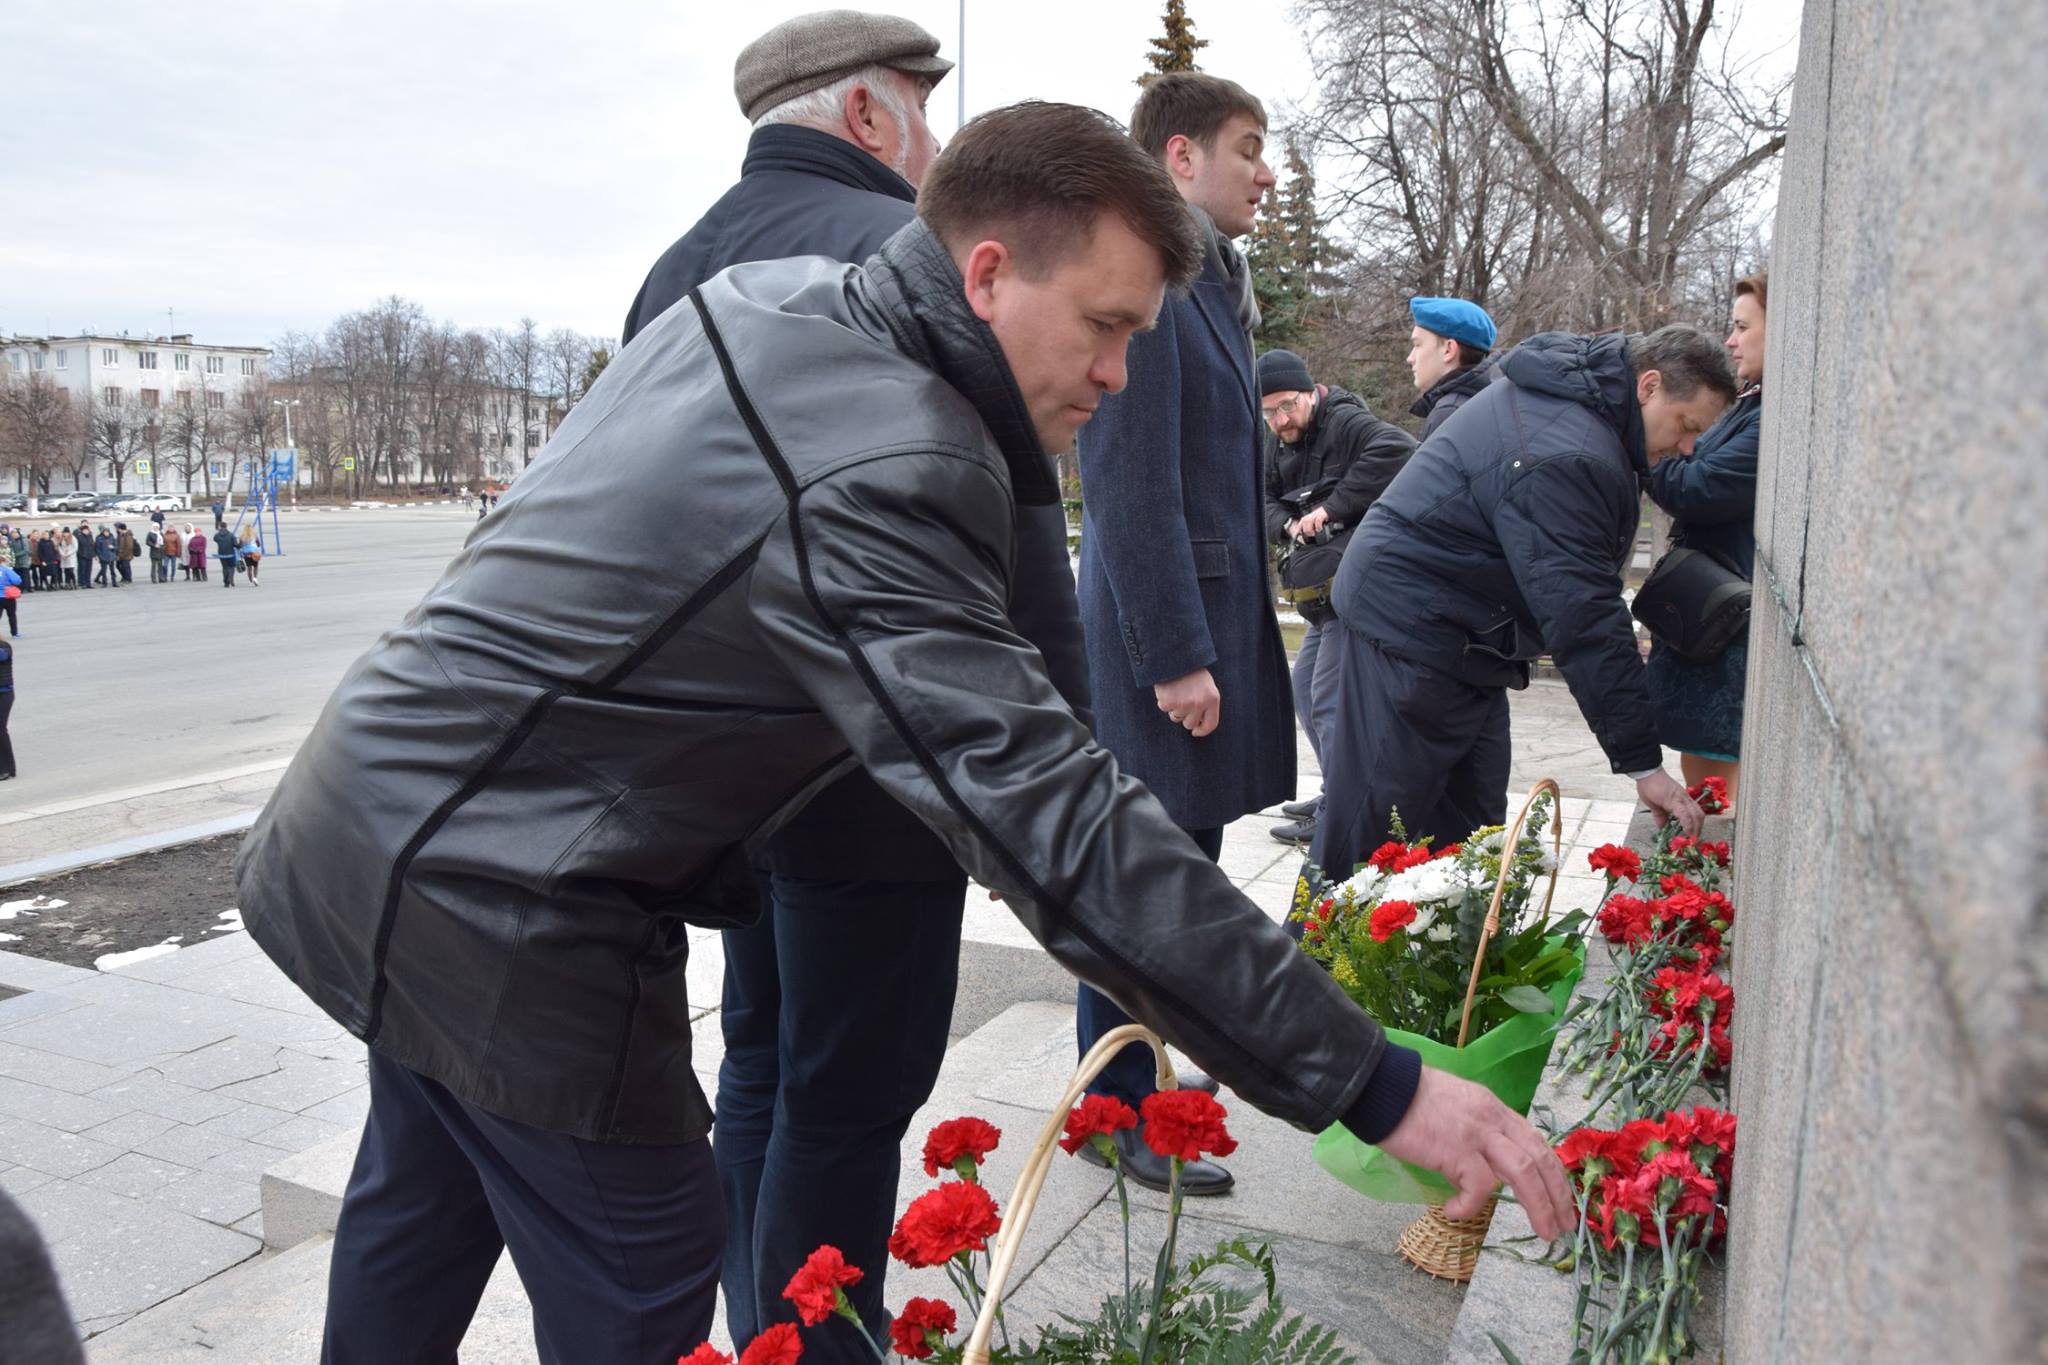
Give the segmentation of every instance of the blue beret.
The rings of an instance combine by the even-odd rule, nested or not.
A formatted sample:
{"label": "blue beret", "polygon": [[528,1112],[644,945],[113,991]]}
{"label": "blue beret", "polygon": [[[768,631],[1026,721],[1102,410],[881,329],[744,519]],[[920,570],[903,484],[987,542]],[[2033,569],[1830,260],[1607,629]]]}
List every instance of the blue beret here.
{"label": "blue beret", "polygon": [[1482,350],[1492,350],[1498,335],[1496,326],[1484,309],[1469,301],[1453,298],[1415,297],[1410,300],[1410,308],[1415,324],[1448,339],[1463,342]]}

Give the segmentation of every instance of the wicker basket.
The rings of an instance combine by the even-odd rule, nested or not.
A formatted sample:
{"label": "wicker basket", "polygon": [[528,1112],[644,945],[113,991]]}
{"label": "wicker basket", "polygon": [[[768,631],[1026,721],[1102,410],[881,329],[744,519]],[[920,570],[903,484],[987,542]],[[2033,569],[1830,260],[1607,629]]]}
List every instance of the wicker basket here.
{"label": "wicker basket", "polygon": [[[1498,1199],[1490,1199],[1476,1216],[1454,1219],[1444,1216],[1441,1205],[1433,1205],[1403,1231],[1397,1242],[1397,1254],[1431,1276],[1462,1283],[1472,1278]],[[1534,784],[1504,836],[1502,863],[1468,982],[1457,1046],[1462,1049],[1468,1041],[1472,1013],[1488,944],[1499,928],[1499,918],[1513,861],[1530,810],[1539,795],[1548,790],[1556,808],[1552,822],[1554,862],[1541,913],[1547,918],[1562,864],[1562,793],[1554,779],[1544,778]]]}
{"label": "wicker basket", "polygon": [[1059,1104],[1053,1110],[1023,1164],[991,1252],[991,1268],[981,1308],[963,1353],[963,1365],[988,1365],[991,1338],[1004,1287],[1023,1242],[1023,1236],[1048,1173],[1069,1112],[1079,1102],[1087,1086],[1127,1043],[1140,1042],[1150,1046],[1155,1056],[1158,1089],[1166,1090],[1179,1088],[1161,1038],[1139,1024],[1121,1025],[1104,1035],[1080,1062]]}

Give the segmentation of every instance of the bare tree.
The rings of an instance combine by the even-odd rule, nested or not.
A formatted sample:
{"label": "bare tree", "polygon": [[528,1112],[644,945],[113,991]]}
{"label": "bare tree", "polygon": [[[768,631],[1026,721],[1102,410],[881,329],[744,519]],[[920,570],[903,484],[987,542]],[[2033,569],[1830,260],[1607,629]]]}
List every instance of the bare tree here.
{"label": "bare tree", "polygon": [[25,490],[47,497],[54,472],[70,464],[84,434],[83,414],[64,389],[40,373],[26,376],[0,375],[0,464],[15,469],[20,486]]}
{"label": "bare tree", "polygon": [[531,317],[523,317],[515,329],[494,331],[492,338],[499,386],[508,391],[518,415],[515,438],[524,466],[531,464],[534,446],[528,441],[532,423],[532,395],[545,362],[537,325]]}
{"label": "bare tree", "polygon": [[80,461],[73,471],[76,486],[83,487],[85,469],[103,463],[110,469],[115,481],[115,494],[124,492],[127,473],[151,448],[150,424],[154,415],[137,397],[119,394],[111,398],[87,399],[84,405],[84,439],[80,444]]}
{"label": "bare tree", "polygon": [[1358,246],[1338,330],[1357,351],[1383,350],[1406,330],[1404,301],[1410,293],[1455,294],[1486,305],[1510,337],[1541,327],[1655,324],[1679,311],[1705,312],[1700,261],[1727,239],[1752,235],[1760,176],[1783,147],[1787,84],[1757,78],[1755,62],[1734,56],[1733,18],[1719,19],[1715,0],[1301,0],[1322,90],[1301,131],[1321,155],[1341,218]]}

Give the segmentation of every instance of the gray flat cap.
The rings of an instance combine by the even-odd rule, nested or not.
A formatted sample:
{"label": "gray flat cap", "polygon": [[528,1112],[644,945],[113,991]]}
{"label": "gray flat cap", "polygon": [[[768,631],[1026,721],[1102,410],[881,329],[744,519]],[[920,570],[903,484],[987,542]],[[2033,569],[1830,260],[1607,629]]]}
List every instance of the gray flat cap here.
{"label": "gray flat cap", "polygon": [[894,16],[840,9],[814,12],[782,22],[744,47],[735,64],[734,90],[743,113],[750,122],[787,101],[822,88],[866,66],[880,65],[938,82],[955,64],[937,56],[940,41],[913,21]]}

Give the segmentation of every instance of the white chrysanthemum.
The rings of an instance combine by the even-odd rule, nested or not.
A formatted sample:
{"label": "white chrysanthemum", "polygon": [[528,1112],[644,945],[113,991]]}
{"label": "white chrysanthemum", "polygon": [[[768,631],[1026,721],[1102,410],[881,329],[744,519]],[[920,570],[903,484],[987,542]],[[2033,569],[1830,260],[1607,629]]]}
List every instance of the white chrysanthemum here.
{"label": "white chrysanthemum", "polygon": [[1378,894],[1381,901],[1408,901],[1420,906],[1426,903],[1460,900],[1468,886],[1462,871],[1455,859],[1445,858],[1425,863],[1389,878],[1380,886]]}

